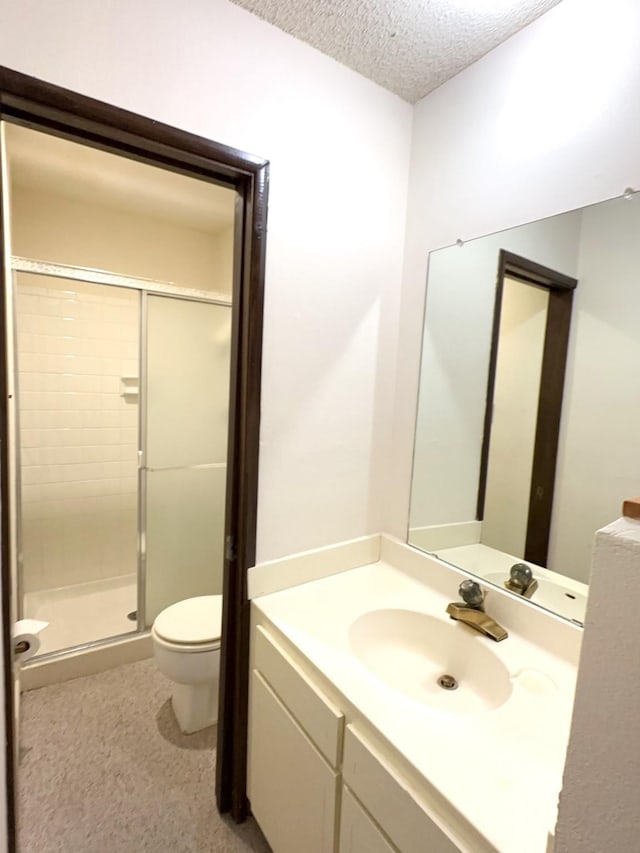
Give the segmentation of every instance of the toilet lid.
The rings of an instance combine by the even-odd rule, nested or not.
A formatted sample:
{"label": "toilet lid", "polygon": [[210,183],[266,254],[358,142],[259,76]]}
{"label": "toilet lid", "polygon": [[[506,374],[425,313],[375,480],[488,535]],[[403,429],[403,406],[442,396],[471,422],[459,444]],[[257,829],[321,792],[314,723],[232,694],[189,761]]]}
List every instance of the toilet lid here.
{"label": "toilet lid", "polygon": [[222,608],[222,595],[210,595],[191,598],[176,603],[168,607],[157,616],[154,623],[154,630],[163,639],[178,644],[193,644],[213,642],[219,640],[221,636]]}

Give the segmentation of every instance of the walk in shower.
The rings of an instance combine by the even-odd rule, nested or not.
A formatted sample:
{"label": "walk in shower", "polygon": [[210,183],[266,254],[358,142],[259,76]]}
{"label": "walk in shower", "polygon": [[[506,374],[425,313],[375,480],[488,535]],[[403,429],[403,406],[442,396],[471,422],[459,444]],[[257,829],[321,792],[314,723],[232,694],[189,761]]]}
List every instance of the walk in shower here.
{"label": "walk in shower", "polygon": [[48,620],[38,660],[148,629],[159,611],[175,601],[192,596],[222,592],[231,315],[230,302],[204,295],[194,296],[162,283],[80,268],[13,258],[13,290],[16,414],[15,468],[18,600],[19,616]]}

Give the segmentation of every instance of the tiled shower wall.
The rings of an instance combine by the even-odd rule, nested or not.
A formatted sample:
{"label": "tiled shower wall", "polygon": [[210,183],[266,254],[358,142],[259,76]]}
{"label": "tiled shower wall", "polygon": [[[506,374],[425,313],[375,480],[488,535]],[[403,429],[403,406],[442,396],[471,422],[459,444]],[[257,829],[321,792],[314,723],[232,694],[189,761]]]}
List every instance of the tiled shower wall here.
{"label": "tiled shower wall", "polygon": [[17,277],[17,335],[20,429],[24,592],[31,592],[136,573],[137,561],[137,493],[138,395],[123,396],[123,377],[139,376],[139,293],[125,289],[20,273]]}

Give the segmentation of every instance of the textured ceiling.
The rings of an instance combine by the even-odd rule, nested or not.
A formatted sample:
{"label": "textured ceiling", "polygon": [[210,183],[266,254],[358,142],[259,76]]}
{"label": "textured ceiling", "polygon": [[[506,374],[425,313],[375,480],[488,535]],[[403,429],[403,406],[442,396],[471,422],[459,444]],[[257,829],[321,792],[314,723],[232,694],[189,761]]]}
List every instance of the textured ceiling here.
{"label": "textured ceiling", "polygon": [[557,4],[561,0],[231,0],[237,4],[351,68],[410,102],[414,103]]}

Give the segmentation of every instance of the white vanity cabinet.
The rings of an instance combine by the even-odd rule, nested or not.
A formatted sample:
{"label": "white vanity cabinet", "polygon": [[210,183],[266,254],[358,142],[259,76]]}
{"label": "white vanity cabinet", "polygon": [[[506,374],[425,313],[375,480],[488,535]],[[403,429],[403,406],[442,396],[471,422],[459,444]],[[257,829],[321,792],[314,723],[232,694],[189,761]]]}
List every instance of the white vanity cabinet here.
{"label": "white vanity cabinet", "polygon": [[475,849],[464,844],[457,846],[445,831],[428,802],[387,759],[357,723],[346,725],[344,714],[316,685],[313,675],[294,659],[273,635],[260,624],[252,632],[253,663],[251,672],[248,759],[248,793],[252,811],[274,853],[454,853]]}
{"label": "white vanity cabinet", "polygon": [[[363,842],[353,843],[339,853],[366,853],[370,849],[378,851],[398,850],[402,853],[459,853],[460,848],[440,826],[433,809],[428,807],[423,795],[415,790],[375,747],[352,725],[346,727],[342,773],[344,785],[358,798],[359,802],[366,811],[362,816],[367,817],[367,813],[375,818],[377,836],[371,835],[371,827],[360,830]],[[366,847],[368,837],[375,838],[376,847]],[[381,846],[386,837],[390,842],[387,847]]]}
{"label": "white vanity cabinet", "polygon": [[253,813],[274,853],[334,853],[336,821],[340,791],[339,763],[341,758],[344,717],[317,689],[305,674],[262,628],[258,627],[254,635],[254,665],[251,675],[248,759],[248,793]]}
{"label": "white vanity cabinet", "polygon": [[390,843],[378,826],[361,805],[347,786],[343,785],[341,811],[339,841],[339,853],[397,853],[398,849]]}
{"label": "white vanity cabinet", "polygon": [[[447,617],[447,606],[459,583],[459,573],[431,557],[382,537],[379,562],[346,569],[341,563],[333,574],[273,592],[264,592],[263,566],[252,583],[258,594],[252,601],[251,671],[254,688],[251,702],[249,792],[253,809],[275,853],[329,851],[333,853],[544,853],[555,822],[580,644],[580,629],[495,589],[495,615],[510,629],[508,642],[495,644]],[[283,560],[272,581],[292,583],[323,567],[328,558],[324,548],[307,556]],[[440,661],[438,672],[465,672],[464,691],[441,695],[434,686],[435,674],[422,665],[431,659]],[[403,627],[417,615],[423,628],[408,640]],[[311,829],[303,841],[290,826],[300,818]],[[279,821],[291,831],[282,843],[272,824]],[[272,716],[287,722],[285,736],[271,720]],[[476,652],[488,660],[476,668]],[[523,738],[523,721],[532,721]]]}

